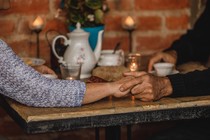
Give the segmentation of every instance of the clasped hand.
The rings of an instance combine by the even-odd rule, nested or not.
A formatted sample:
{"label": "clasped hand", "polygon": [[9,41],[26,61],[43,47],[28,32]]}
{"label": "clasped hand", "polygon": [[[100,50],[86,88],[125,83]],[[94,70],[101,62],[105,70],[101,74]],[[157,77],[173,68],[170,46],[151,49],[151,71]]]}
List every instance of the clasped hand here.
{"label": "clasped hand", "polygon": [[[139,99],[143,101],[153,101],[158,100],[163,97],[168,96],[171,94],[172,94],[172,88],[170,80],[166,77],[158,77],[153,75],[146,72],[128,72],[123,74],[126,76],[130,76],[135,77],[120,86],[120,91],[123,92],[129,90],[135,97],[135,98]],[[161,52],[154,54],[151,58],[149,62],[148,69],[148,71],[151,71],[153,67],[154,63],[158,62],[162,60],[166,62],[169,62],[175,64],[177,60],[177,55],[175,51],[170,51],[166,52]]]}
{"label": "clasped hand", "polygon": [[143,71],[141,72],[128,72],[124,73],[125,77],[129,76],[130,77],[134,77],[129,79],[131,80],[126,80],[126,82],[122,83],[122,85],[120,87],[120,91],[123,92],[127,91],[129,90],[130,92],[134,97],[143,101],[153,101],[158,100],[163,97],[166,96],[170,95],[172,92],[172,90],[169,79],[166,77],[158,77]]}

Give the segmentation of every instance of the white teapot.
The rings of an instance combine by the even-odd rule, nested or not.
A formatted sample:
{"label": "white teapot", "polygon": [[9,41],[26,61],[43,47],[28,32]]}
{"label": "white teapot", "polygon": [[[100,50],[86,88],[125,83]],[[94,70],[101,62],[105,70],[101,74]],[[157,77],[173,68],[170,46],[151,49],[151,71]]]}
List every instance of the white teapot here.
{"label": "white teapot", "polygon": [[[82,63],[81,72],[80,78],[82,79],[87,78],[91,76],[91,72],[92,70],[95,66],[99,59],[101,51],[102,45],[102,38],[103,30],[99,32],[97,44],[95,49],[93,53],[88,40],[89,36],[89,33],[81,29],[81,24],[79,23],[77,23],[76,28],[73,32],[67,34],[67,35],[69,39],[68,40],[65,36],[61,35],[58,36],[53,39],[52,48],[54,54],[58,59],[59,63],[65,64],[69,63],[74,64]],[[64,39],[64,45],[68,45],[63,57],[58,55],[55,50],[55,44],[57,39],[58,39],[60,38]]]}

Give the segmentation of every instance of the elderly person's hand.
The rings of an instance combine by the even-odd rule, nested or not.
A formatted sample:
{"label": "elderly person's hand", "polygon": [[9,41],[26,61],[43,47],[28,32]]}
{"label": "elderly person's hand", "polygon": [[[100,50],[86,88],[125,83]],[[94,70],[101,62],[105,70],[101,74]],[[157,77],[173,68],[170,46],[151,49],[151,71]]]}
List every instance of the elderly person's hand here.
{"label": "elderly person's hand", "polygon": [[33,66],[33,68],[42,74],[49,74],[56,75],[56,74],[53,70],[48,67],[44,65],[39,65],[41,66]]}
{"label": "elderly person's hand", "polygon": [[149,73],[151,70],[152,72],[153,66],[154,64],[161,61],[162,60],[166,62],[167,62],[171,63],[176,64],[177,58],[177,56],[176,51],[172,50],[173,51],[161,52],[157,53],[153,55],[149,61],[148,68]]}
{"label": "elderly person's hand", "polygon": [[131,93],[135,96],[134,97],[143,101],[152,101],[157,100],[165,96],[169,96],[172,92],[172,87],[170,81],[167,77],[158,77],[145,72],[127,72],[123,74],[126,76],[132,76],[136,78],[130,80],[125,83],[120,87],[120,91],[124,92],[125,91],[131,89]]}
{"label": "elderly person's hand", "polygon": [[131,76],[126,76],[128,77],[123,77],[123,78],[115,82],[111,83],[110,84],[110,88],[108,88],[114,92],[113,96],[118,97],[122,97],[126,96],[130,93],[131,89],[130,87],[129,89],[129,87],[122,91],[119,90],[121,86],[128,82],[133,80],[135,77]]}

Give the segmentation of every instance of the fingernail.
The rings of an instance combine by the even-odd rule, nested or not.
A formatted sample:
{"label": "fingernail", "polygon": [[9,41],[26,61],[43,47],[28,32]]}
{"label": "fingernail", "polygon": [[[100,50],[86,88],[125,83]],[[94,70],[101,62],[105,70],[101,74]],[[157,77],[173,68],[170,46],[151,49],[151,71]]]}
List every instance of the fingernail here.
{"label": "fingernail", "polygon": [[124,89],[123,87],[120,87],[120,90],[121,92],[125,90]]}

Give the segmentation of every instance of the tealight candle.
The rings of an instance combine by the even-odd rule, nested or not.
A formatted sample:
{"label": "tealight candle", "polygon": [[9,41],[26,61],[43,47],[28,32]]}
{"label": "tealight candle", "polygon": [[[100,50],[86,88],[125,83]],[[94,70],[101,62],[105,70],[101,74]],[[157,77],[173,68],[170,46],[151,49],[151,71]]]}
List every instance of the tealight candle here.
{"label": "tealight candle", "polygon": [[130,71],[137,71],[139,67],[137,61],[136,62],[134,57],[131,62],[129,67]]}
{"label": "tealight candle", "polygon": [[36,30],[42,30],[44,23],[43,19],[39,16],[33,21],[32,26],[32,28]]}
{"label": "tealight candle", "polygon": [[66,77],[66,80],[76,80],[76,78],[74,77],[68,76],[70,77]]}
{"label": "tealight candle", "polygon": [[125,65],[128,69],[129,68],[130,71],[138,71],[140,68],[140,56],[142,56],[138,53],[129,53],[126,57],[125,61]]}

